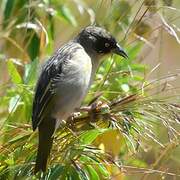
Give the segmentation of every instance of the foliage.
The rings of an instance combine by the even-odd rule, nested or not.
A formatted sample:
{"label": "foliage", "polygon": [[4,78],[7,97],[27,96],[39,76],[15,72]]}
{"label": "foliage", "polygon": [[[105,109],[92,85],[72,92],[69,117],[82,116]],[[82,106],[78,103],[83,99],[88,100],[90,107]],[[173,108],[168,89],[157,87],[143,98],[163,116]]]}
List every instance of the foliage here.
{"label": "foliage", "polygon": [[[154,29],[147,19],[157,15],[161,22],[159,29],[164,29],[179,42],[176,26],[171,25],[175,18],[167,21],[164,11],[169,8],[174,11],[179,11],[173,6],[172,1],[124,1],[109,1],[109,9],[105,13],[103,18],[101,14],[106,3],[103,1],[95,1],[93,7],[83,1],[76,0],[69,2],[70,1],[45,0],[41,1],[9,0],[2,0],[1,2],[2,18],[3,16],[0,32],[0,44],[2,47],[0,53],[0,60],[2,74],[8,74],[8,78],[4,75],[1,86],[0,109],[0,179],[14,179],[19,178],[34,179],[38,178],[51,179],[110,179],[116,176],[130,173],[134,170],[139,170],[141,174],[142,179],[149,178],[145,173],[153,174],[157,174],[157,178],[162,176],[171,177],[179,177],[177,173],[170,173],[160,168],[165,160],[170,158],[171,151],[174,151],[179,144],[179,122],[180,106],[178,102],[179,96],[168,84],[172,81],[176,81],[179,75],[178,73],[170,74],[150,81],[148,78],[158,67],[158,65],[150,71],[148,67],[140,62],[140,54],[143,47],[152,45],[148,38],[153,35]],[[70,28],[72,30],[83,24],[83,20],[77,20],[79,15],[88,16],[85,20],[89,23],[96,21],[97,24],[104,26],[116,36],[126,48],[129,56],[128,61],[123,61],[120,57],[116,56],[110,57],[104,61],[97,74],[95,82],[84,102],[84,105],[91,105],[97,102],[97,106],[90,114],[83,112],[79,112],[75,113],[73,121],[66,124],[62,124],[60,129],[55,136],[55,142],[51,155],[48,172],[45,174],[39,174],[33,177],[33,169],[37,146],[37,132],[32,132],[31,125],[31,114],[33,91],[38,74],[39,65],[42,60],[48,58],[53,52],[58,31],[58,26]],[[116,155],[104,148],[105,141],[99,142],[99,138],[104,135],[112,132],[116,132],[113,136],[121,138],[117,144],[119,150]],[[155,160],[154,164],[150,164],[142,157],[144,152],[154,147],[154,152],[162,152],[162,155]],[[169,137],[163,139],[161,134],[165,132]],[[63,30],[62,34],[68,34]],[[102,11],[98,10],[102,7]],[[179,162],[172,161],[178,164]],[[141,157],[137,155],[139,153]]]}

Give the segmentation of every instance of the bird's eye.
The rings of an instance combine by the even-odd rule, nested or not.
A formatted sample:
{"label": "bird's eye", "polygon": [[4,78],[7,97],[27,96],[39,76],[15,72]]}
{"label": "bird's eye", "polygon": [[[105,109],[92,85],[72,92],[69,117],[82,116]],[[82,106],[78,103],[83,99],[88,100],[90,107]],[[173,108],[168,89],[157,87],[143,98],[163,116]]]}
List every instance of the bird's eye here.
{"label": "bird's eye", "polygon": [[105,45],[105,47],[109,47],[110,45],[110,44],[106,42]]}

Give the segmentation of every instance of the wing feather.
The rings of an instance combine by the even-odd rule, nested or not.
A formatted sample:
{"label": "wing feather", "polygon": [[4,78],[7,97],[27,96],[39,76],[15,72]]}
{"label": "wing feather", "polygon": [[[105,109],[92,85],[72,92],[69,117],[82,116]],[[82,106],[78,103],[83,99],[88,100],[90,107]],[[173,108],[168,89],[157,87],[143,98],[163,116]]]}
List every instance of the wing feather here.
{"label": "wing feather", "polygon": [[[56,78],[57,75],[62,73],[62,65],[64,60],[65,59],[61,57],[61,54],[55,54],[54,56],[49,59],[42,69],[42,71],[36,86],[34,99],[33,104],[32,122],[33,130],[35,130],[40,123],[42,119],[43,114],[48,107],[48,105],[53,97],[54,95],[54,90],[52,84],[52,79]],[[58,65],[57,63],[58,60]],[[63,54],[62,55],[63,57]]]}
{"label": "wing feather", "polygon": [[56,93],[55,91],[56,89],[56,82],[60,82],[63,76],[63,67],[72,57],[72,55],[77,49],[82,48],[79,44],[73,41],[71,41],[59,49],[45,64],[43,68],[36,86],[34,99],[33,103],[32,122],[33,130],[34,130],[38,127],[41,122],[42,118],[46,111],[48,111],[49,105]]}

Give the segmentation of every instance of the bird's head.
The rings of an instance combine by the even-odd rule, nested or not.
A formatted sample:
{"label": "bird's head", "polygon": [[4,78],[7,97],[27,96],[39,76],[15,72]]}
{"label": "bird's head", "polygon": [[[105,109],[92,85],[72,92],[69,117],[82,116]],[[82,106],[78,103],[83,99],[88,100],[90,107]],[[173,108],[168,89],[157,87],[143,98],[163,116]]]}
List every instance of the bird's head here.
{"label": "bird's head", "polygon": [[86,52],[90,55],[95,55],[100,56],[107,55],[113,53],[117,54],[125,58],[129,57],[128,56],[121,46],[117,43],[116,39],[108,32],[104,29],[100,27],[92,26],[88,26],[81,31],[77,37],[78,42],[85,48]]}

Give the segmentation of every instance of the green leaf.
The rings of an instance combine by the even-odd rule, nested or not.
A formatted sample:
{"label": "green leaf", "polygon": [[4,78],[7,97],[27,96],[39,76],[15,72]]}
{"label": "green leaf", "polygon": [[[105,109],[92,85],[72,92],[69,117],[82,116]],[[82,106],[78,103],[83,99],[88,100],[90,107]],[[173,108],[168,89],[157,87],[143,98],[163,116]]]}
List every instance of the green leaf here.
{"label": "green leaf", "polygon": [[[77,179],[78,180],[80,179],[80,174],[81,176],[80,172],[74,167],[72,166],[68,168],[66,172],[67,176],[67,179],[70,180],[68,179],[72,180],[76,179],[75,180]],[[88,180],[83,176],[82,175],[83,179],[84,180]]]}
{"label": "green leaf", "polygon": [[143,162],[143,159],[129,159],[129,161],[128,159],[126,163],[136,167],[147,168],[148,165],[147,164],[144,160]]}
{"label": "green leaf", "polygon": [[6,2],[4,12],[4,22],[3,20],[4,24],[3,24],[5,28],[8,24],[8,19],[9,19],[12,12],[15,1],[16,0],[6,0]]}
{"label": "green leaf", "polygon": [[64,5],[63,4],[60,8],[60,9],[57,14],[57,15],[64,18],[67,22],[71,23],[73,26],[77,26],[77,21],[76,20],[69,9],[69,8]]}
{"label": "green leaf", "polygon": [[107,169],[105,167],[101,162],[98,162],[100,161],[95,158],[97,157],[87,156],[84,155],[80,157],[80,161],[82,161],[84,165],[85,164],[95,164],[93,165],[97,166],[98,169],[97,169],[104,177],[109,179],[110,174],[109,173]]}
{"label": "green leaf", "polygon": [[84,169],[79,168],[77,169],[76,167],[76,172],[77,172],[80,179],[81,180],[90,180],[88,176],[88,175]]}
{"label": "green leaf", "polygon": [[46,179],[50,180],[54,180],[59,179],[59,178],[62,173],[64,169],[64,166],[58,165],[55,166],[49,170],[48,175],[47,174],[48,178]]}
{"label": "green leaf", "polygon": [[54,23],[53,18],[50,14],[48,17],[48,22],[49,22],[46,28],[47,30],[47,31],[49,42],[46,47],[47,54],[51,55],[53,52],[54,44],[53,46],[54,42],[54,33],[55,35],[54,27]]}
{"label": "green leaf", "polygon": [[143,72],[147,69],[146,65],[140,64],[133,64],[132,63],[131,68],[133,71]]}
{"label": "green leaf", "polygon": [[87,165],[86,168],[90,176],[90,179],[96,180],[100,180],[99,176],[96,171],[91,165]]}
{"label": "green leaf", "polygon": [[98,169],[103,176],[109,179],[110,175],[108,171],[103,164],[99,163],[97,164],[98,168]]}
{"label": "green leaf", "polygon": [[25,84],[32,85],[35,83],[37,76],[38,62],[38,61],[36,58],[35,60],[30,63],[31,64],[27,64],[25,65],[25,69],[24,80]]}
{"label": "green leaf", "polygon": [[5,164],[6,163],[9,165],[13,165],[14,164],[14,160],[12,156],[9,157],[9,158],[5,160]]}
{"label": "green leaf", "polygon": [[28,137],[29,139],[30,134],[29,133],[26,135],[18,135],[13,138],[12,139],[8,141],[8,143],[13,144],[18,142],[18,140],[21,144],[25,139],[27,142]]}
{"label": "green leaf", "polygon": [[32,37],[31,41],[28,47],[28,53],[31,59],[32,60],[33,60],[39,55],[40,45],[40,40],[38,36],[33,30],[28,30],[35,34],[32,35]]}
{"label": "green leaf", "polygon": [[83,143],[84,144],[88,145],[89,144],[93,142],[97,137],[99,135],[105,132],[106,131],[108,130],[106,129],[95,129],[88,131],[84,133],[80,136],[80,139]]}
{"label": "green leaf", "polygon": [[128,60],[132,61],[133,60],[137,57],[142,47],[142,43],[137,43],[135,46],[129,48],[131,49],[128,49],[128,53],[129,59]]}
{"label": "green leaf", "polygon": [[8,109],[9,113],[11,113],[15,112],[19,104],[20,96],[21,95],[17,95],[13,97],[12,97],[9,102],[9,108]]}
{"label": "green leaf", "polygon": [[140,76],[135,76],[137,75],[133,76],[132,80],[133,79],[135,81],[144,81],[144,77]]}
{"label": "green leaf", "polygon": [[10,75],[11,79],[13,83],[18,84],[22,83],[22,79],[18,71],[17,70],[16,66],[15,66],[11,60],[10,58],[7,63],[8,69],[8,71]]}

